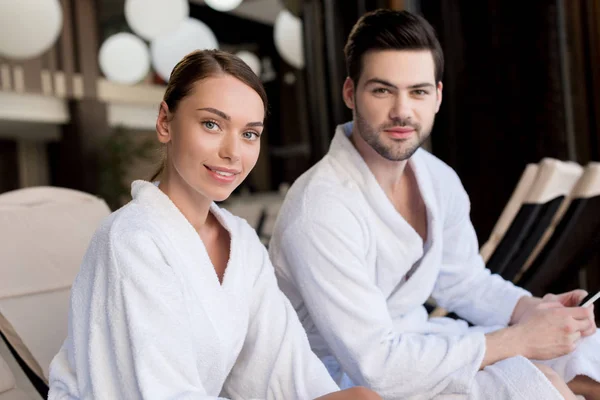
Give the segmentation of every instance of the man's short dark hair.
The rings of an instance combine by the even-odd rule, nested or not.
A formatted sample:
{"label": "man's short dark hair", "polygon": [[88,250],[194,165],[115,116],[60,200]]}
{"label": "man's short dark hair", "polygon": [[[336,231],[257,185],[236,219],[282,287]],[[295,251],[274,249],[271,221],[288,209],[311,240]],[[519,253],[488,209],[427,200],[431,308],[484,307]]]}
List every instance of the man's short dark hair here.
{"label": "man's short dark hair", "polygon": [[444,59],[442,50],[434,29],[424,18],[405,11],[397,11],[386,9],[379,9],[362,16],[353,27],[344,49],[348,76],[357,84],[362,72],[362,60],[365,53],[375,50],[431,50],[434,62],[436,83],[442,80],[444,64]]}

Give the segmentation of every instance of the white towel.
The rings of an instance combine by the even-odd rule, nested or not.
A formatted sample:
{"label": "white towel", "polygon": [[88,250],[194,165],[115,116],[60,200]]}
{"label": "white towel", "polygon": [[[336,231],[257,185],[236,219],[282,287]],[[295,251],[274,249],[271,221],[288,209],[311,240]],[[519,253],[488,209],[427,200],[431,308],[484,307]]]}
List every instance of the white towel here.
{"label": "white towel", "polygon": [[568,382],[578,375],[586,376],[600,383],[600,330],[593,335],[582,339],[573,353],[552,360],[544,361],[535,361],[549,366],[559,374],[565,382]]}

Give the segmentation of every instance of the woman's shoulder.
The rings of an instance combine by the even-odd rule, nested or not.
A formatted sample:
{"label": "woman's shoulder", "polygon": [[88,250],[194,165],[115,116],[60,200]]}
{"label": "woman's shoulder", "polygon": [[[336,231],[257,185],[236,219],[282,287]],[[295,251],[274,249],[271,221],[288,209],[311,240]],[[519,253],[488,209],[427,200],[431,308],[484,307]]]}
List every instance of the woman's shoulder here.
{"label": "woman's shoulder", "polygon": [[116,249],[129,246],[135,246],[135,243],[150,240],[154,242],[163,234],[154,221],[155,217],[147,208],[140,205],[133,200],[126,205],[110,214],[100,225],[93,236],[89,247],[99,252],[102,248],[109,249]]}
{"label": "woman's shoulder", "polygon": [[112,235],[119,235],[125,233],[148,231],[146,232],[159,232],[156,226],[156,215],[149,208],[139,204],[135,201],[131,201],[108,216],[101,226],[106,232]]}

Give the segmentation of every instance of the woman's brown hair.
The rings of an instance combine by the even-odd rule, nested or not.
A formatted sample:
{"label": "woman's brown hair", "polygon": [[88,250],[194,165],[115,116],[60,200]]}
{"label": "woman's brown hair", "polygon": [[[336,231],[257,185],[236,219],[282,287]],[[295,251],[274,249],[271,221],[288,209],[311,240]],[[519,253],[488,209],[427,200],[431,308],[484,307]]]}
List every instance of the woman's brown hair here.
{"label": "woman's brown hair", "polygon": [[[170,76],[163,99],[171,113],[175,113],[181,100],[190,94],[195,83],[206,78],[222,74],[228,74],[238,79],[249,86],[258,93],[262,100],[264,105],[266,115],[268,110],[267,97],[265,90],[259,78],[250,68],[245,62],[233,54],[218,50],[199,50],[186,55],[174,68]],[[149,181],[154,181],[165,170],[167,161],[165,152],[160,166]]]}

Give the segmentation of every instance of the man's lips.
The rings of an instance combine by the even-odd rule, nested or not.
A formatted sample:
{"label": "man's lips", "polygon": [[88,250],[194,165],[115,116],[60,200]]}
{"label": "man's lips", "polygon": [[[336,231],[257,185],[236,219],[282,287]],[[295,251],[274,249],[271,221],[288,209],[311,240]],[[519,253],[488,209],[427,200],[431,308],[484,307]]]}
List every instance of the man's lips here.
{"label": "man's lips", "polygon": [[414,131],[415,129],[411,127],[393,127],[395,128],[385,129],[386,132],[397,133],[401,133],[399,134],[405,133],[409,133]]}

